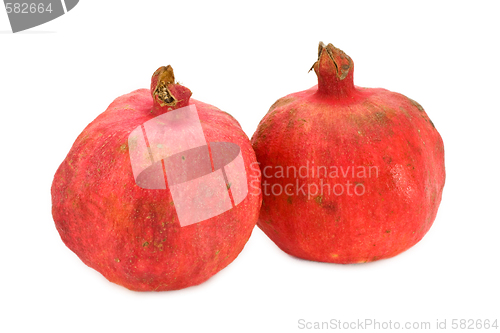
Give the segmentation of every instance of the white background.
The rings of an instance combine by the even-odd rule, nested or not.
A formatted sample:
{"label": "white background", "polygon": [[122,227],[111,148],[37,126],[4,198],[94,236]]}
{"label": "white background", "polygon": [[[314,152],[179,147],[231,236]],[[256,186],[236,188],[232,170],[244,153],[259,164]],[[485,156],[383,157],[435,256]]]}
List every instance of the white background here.
{"label": "white background", "polygon": [[[157,0],[125,1],[102,1],[82,0],[72,11],[58,19],[22,33],[12,34],[5,11],[0,8],[0,71],[1,151],[0,298],[0,332],[292,332],[299,331],[298,320],[315,321],[370,319],[404,322],[446,320],[449,329],[452,319],[500,319],[499,288],[499,152],[498,143],[500,53],[498,43],[498,2],[404,2],[260,1],[197,2]],[[236,117],[249,137],[272,103],[281,96],[313,86],[317,77],[308,71],[317,56],[318,41],[331,42],[351,56],[355,63],[355,82],[358,86],[381,87],[405,94],[422,104],[444,139],[447,176],[441,207],[433,227],[420,243],[395,258],[367,264],[345,266],[304,261],[285,255],[257,227],[241,255],[229,266],[202,285],[175,292],[137,293],[113,284],[82,263],[60,240],[51,216],[50,187],[54,173],[82,129],[120,95],[149,86],[152,73],[161,65],[172,64],[177,79],[192,90],[193,98],[215,105]]]}

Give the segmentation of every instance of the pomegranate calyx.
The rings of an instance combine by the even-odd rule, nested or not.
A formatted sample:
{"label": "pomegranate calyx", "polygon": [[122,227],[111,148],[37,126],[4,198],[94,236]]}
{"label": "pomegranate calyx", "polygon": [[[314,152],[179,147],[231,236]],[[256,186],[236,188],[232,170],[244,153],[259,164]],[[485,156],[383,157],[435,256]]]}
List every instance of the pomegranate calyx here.
{"label": "pomegranate calyx", "polygon": [[153,75],[153,80],[157,79],[156,86],[153,92],[153,98],[158,101],[160,106],[175,106],[178,101],[172,94],[169,90],[168,87],[169,84],[175,84],[175,78],[172,67],[169,65],[160,67]]}
{"label": "pomegranate calyx", "polygon": [[320,42],[318,49],[318,61],[320,61],[322,55],[325,53],[333,62],[336,69],[336,74],[339,80],[344,80],[347,76],[349,72],[353,65],[351,58],[341,50],[335,47],[330,43],[326,47],[323,42]]}
{"label": "pomegranate calyx", "polygon": [[151,79],[151,86],[150,90],[153,100],[153,107],[151,111],[152,115],[157,115],[189,105],[192,93],[188,88],[183,86],[177,82],[176,83],[172,67],[169,65],[167,66],[162,66],[156,70]]}
{"label": "pomegranate calyx", "polygon": [[330,44],[326,45],[320,41],[318,49],[318,59],[312,66],[318,78],[318,92],[321,94],[336,97],[348,96],[355,90],[353,80],[354,63],[350,57],[341,50]]}

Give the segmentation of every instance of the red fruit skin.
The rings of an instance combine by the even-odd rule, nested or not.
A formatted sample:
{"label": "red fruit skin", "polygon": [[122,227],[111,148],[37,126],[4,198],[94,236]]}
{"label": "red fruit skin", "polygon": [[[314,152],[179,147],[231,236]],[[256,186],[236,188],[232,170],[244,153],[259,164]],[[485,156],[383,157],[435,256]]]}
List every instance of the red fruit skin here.
{"label": "red fruit skin", "polygon": [[[329,43],[326,48],[321,45],[319,59],[314,68],[318,76],[319,86],[283,97],[276,102],[262,120],[252,138],[252,142],[262,173],[263,202],[258,225],[285,253],[301,258],[316,261],[346,264],[367,262],[392,257],[406,250],[421,240],[433,223],[440,203],[445,180],[443,140],[422,107],[416,102],[400,94],[383,89],[368,89],[356,87],[352,84],[353,64],[349,57]],[[311,177],[313,168],[318,175],[318,166],[326,166],[329,176],[333,166],[337,166],[339,177],[325,177],[324,169],[320,170],[322,177]],[[294,176],[293,167],[306,166],[309,160],[309,177]],[[349,65],[349,72],[344,79],[338,79],[337,70],[342,62]],[[312,187],[309,193],[314,194],[313,185],[330,184],[330,191],[326,185],[315,195],[308,196],[307,187]],[[354,184],[363,184],[365,194],[355,195]],[[290,167],[290,174],[277,174],[277,166]],[[334,184],[341,184],[345,192],[340,196],[340,185],[334,193]],[[351,183],[351,197],[347,193],[347,182]],[[286,184],[295,184],[288,189],[289,196],[284,191]],[[306,195],[296,189],[302,186]],[[348,166],[355,166],[354,174]],[[341,166],[348,174],[342,175]],[[366,170],[372,170],[369,178]],[[363,187],[358,185],[358,194]],[[335,67],[331,59],[336,59]],[[260,174],[254,170],[253,175]]]}
{"label": "red fruit skin", "polygon": [[56,172],[51,189],[53,206],[52,211],[55,224],[63,242],[87,265],[97,270],[110,281],[136,291],[160,291],[181,289],[202,283],[232,262],[243,249],[257,221],[262,198],[257,191],[261,181],[250,186],[251,179],[247,177],[250,192],[241,203],[222,214],[201,222],[184,227],[180,226],[169,190],[159,190],[143,189],[135,184],[128,149],[128,135],[138,126],[164,112],[191,104],[196,106],[205,136],[208,142],[224,141],[238,144],[241,149],[247,175],[251,172],[249,165],[256,162],[255,154],[247,137],[236,120],[231,116],[215,107],[189,98],[191,93],[188,89],[177,84],[168,84],[169,90],[179,100],[175,106],[160,107],[153,100],[149,89],[140,89],[119,97],[79,135],[67,156]]}

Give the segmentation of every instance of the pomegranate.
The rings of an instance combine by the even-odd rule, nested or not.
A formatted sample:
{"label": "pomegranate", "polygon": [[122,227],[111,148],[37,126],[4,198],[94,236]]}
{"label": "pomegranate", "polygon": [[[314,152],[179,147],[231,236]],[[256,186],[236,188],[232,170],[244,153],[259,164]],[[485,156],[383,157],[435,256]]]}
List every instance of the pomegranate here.
{"label": "pomegranate", "polygon": [[251,140],[261,168],[252,165],[252,175],[259,177],[262,171],[263,200],[258,226],[286,253],[301,258],[316,261],[338,263],[362,263],[395,256],[416,244],[428,231],[436,216],[445,181],[444,148],[441,137],[421,105],[403,95],[383,89],[360,88],[353,84],[353,62],[349,56],[331,44],[320,43],[318,60],[314,63],[313,68],[318,78],[318,85],[306,90],[288,95],[275,102],[260,123]]}
{"label": "pomegranate", "polygon": [[56,227],[64,243],[87,265],[97,270],[110,281],[136,291],[159,291],[180,289],[202,283],[232,262],[242,250],[257,221],[262,198],[258,192],[260,180],[250,185],[250,165],[257,161],[249,140],[236,120],[230,115],[211,105],[191,99],[191,90],[175,82],[172,67],[160,67],[153,75],[150,89],[140,89],[119,97],[79,135],[67,156],[56,172],[52,185],[52,212]]}

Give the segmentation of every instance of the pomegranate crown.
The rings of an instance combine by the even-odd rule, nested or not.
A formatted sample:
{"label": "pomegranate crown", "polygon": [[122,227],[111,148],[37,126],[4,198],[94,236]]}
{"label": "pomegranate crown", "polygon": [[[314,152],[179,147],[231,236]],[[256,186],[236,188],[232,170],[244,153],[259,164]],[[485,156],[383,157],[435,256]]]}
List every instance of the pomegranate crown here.
{"label": "pomegranate crown", "polygon": [[[157,69],[153,75],[152,80],[152,94],[154,99],[162,106],[174,106],[177,104],[177,100],[171,93],[168,88],[168,84],[175,84],[175,78],[174,74],[173,69],[169,64],[167,67],[163,66]],[[155,86],[153,90],[153,85]]]}
{"label": "pomegranate crown", "polygon": [[354,64],[351,58],[341,50],[330,44],[326,45],[320,41],[318,49],[318,59],[311,68],[314,70],[318,78],[318,93],[334,97],[346,96],[352,93],[354,89],[353,76]]}
{"label": "pomegranate crown", "polygon": [[151,79],[151,94],[153,98],[154,105],[153,110],[156,113],[160,113],[167,112],[171,110],[189,105],[189,101],[192,94],[190,90],[175,81],[173,69],[170,65],[166,66],[162,66],[155,71]]}

